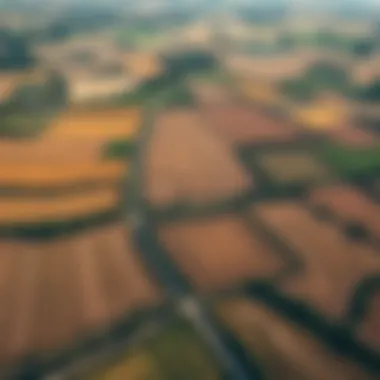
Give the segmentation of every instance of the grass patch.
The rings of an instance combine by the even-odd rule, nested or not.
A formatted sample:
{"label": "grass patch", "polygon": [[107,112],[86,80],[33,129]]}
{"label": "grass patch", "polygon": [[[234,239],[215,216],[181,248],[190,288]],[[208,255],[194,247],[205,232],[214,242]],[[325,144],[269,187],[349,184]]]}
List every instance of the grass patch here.
{"label": "grass patch", "polygon": [[50,118],[43,114],[32,114],[18,113],[16,114],[12,114],[1,116],[0,127],[0,137],[19,138],[29,138],[37,136],[43,132],[47,128]]}
{"label": "grass patch", "polygon": [[154,380],[166,380],[173,379],[192,380],[196,379],[203,380],[217,380],[222,379],[220,371],[215,361],[210,355],[203,344],[188,325],[181,321],[174,320],[172,325],[163,329],[132,350],[122,355],[115,361],[107,366],[108,367],[99,370],[84,379],[93,380],[128,379],[133,380],[147,379]]}
{"label": "grass patch", "polygon": [[82,217],[63,220],[55,220],[32,223],[20,223],[8,225],[0,225],[0,237],[7,237],[31,239],[51,239],[60,236],[66,236],[75,233],[79,233],[82,231],[92,227],[104,225],[119,219],[121,216],[121,211],[117,209],[107,211]]}
{"label": "grass patch", "polygon": [[327,180],[330,176],[329,171],[312,155],[306,152],[273,152],[271,153],[265,153],[259,156],[258,161],[259,165],[276,185],[284,186],[294,184],[301,184],[316,183]]}
{"label": "grass patch", "polygon": [[362,149],[346,147],[331,143],[328,143],[321,147],[319,153],[321,158],[341,177],[349,179],[356,179],[372,177],[378,175],[380,168],[380,147],[378,146]]}
{"label": "grass patch", "polygon": [[118,140],[108,143],[105,147],[103,154],[103,158],[107,159],[116,160],[123,160],[128,158],[132,158],[136,152],[136,142],[128,139]]}

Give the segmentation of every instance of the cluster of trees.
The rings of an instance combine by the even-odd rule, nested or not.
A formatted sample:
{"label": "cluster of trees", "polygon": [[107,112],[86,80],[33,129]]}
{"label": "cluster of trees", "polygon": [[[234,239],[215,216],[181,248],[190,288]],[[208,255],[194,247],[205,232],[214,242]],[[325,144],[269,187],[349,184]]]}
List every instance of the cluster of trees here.
{"label": "cluster of trees", "polygon": [[8,30],[4,29],[0,29],[0,70],[4,70],[23,69],[33,66],[35,60],[33,56],[30,42],[28,38],[24,35],[20,33],[13,33]]}
{"label": "cluster of trees", "polygon": [[45,82],[40,84],[21,84],[14,92],[8,100],[0,105],[0,135],[20,138],[31,137],[37,135],[44,130],[51,115],[52,115],[67,103],[68,97],[67,85],[65,80],[59,73],[51,73]]}
{"label": "cluster of trees", "polygon": [[90,32],[119,23],[122,19],[120,14],[112,9],[109,9],[105,7],[84,7],[79,5],[75,5],[62,12],[45,27],[35,33],[35,37],[37,40],[50,41],[56,41],[64,39],[81,32]]}
{"label": "cluster of trees", "polygon": [[40,113],[62,107],[68,102],[68,93],[66,80],[64,79],[62,75],[56,72],[52,72],[44,83],[38,84],[21,84],[12,95],[7,102],[3,103],[0,109],[1,113],[9,115],[15,113],[21,113],[25,114],[34,113]]}
{"label": "cluster of trees", "polygon": [[380,77],[368,85],[360,86],[356,86],[352,84],[349,73],[345,68],[331,63],[323,62],[319,62],[310,67],[304,74],[296,78],[285,80],[281,85],[281,89],[286,95],[295,100],[300,101],[310,101],[320,90],[330,90],[334,92],[340,93],[347,97],[368,102],[376,102],[380,101]]}
{"label": "cluster of trees", "polygon": [[167,75],[176,80],[176,79],[187,75],[196,72],[211,70],[217,69],[218,63],[216,57],[212,53],[207,51],[194,49],[195,50],[187,50],[183,52],[174,53],[165,55],[162,57],[166,70]]}
{"label": "cluster of trees", "polygon": [[310,101],[320,90],[330,90],[348,95],[351,91],[349,73],[341,66],[326,62],[321,61],[314,64],[301,76],[284,81],[281,85],[282,91],[289,97],[299,101]]}

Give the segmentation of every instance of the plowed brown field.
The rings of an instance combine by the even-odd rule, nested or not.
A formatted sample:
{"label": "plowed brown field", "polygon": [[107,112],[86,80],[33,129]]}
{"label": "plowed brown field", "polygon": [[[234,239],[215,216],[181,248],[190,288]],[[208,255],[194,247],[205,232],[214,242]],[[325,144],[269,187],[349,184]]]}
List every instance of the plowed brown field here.
{"label": "plowed brown field", "polygon": [[232,286],[244,283],[243,281],[273,278],[286,264],[263,240],[259,235],[252,232],[244,222],[243,218],[231,215],[218,218],[206,219],[178,223],[161,227],[160,236],[164,245],[169,251],[173,260],[177,263],[181,271],[185,273],[199,290],[217,290],[226,289]]}
{"label": "plowed brown field", "polygon": [[285,122],[278,121],[257,111],[244,106],[236,105],[228,106],[211,106],[203,109],[203,113],[207,122],[212,128],[230,141],[235,144],[257,144],[275,142],[287,142],[296,139],[296,131],[289,125]]}
{"label": "plowed brown field", "polygon": [[4,362],[23,354],[42,350],[47,352],[73,343],[80,338],[92,333],[123,317],[127,313],[139,309],[152,306],[160,302],[161,296],[157,287],[148,277],[131,246],[129,232],[120,225],[114,225],[106,228],[94,230],[65,240],[61,239],[44,243],[23,243],[11,240],[0,240],[0,302],[1,306],[0,321],[0,362]]}
{"label": "plowed brown field", "polygon": [[279,379],[288,380],[375,380],[376,376],[370,376],[354,364],[337,356],[321,343],[318,338],[286,321],[261,305],[247,299],[242,298],[225,300],[216,307],[220,316],[225,322],[240,338],[268,380],[275,380]]}
{"label": "plowed brown field", "polygon": [[331,223],[315,219],[310,212],[297,203],[275,202],[268,204],[264,204],[253,207],[252,210],[271,231],[281,238],[304,263],[304,267],[298,274],[288,278],[282,284],[282,289],[290,296],[302,300],[318,310],[332,320],[339,321],[344,318],[351,306],[351,302],[358,283],[370,277],[377,276],[380,272],[380,259],[379,252],[365,243],[359,243],[348,239],[342,232]]}
{"label": "plowed brown field", "polygon": [[146,190],[147,196],[151,203],[157,206],[166,206],[178,202],[187,202],[191,204],[201,204],[209,202],[215,202],[237,196],[252,187],[252,181],[239,163],[228,145],[216,136],[203,125],[202,120],[197,112],[185,109],[164,112],[158,116],[148,152],[146,158]]}
{"label": "plowed brown field", "polygon": [[313,191],[310,196],[310,202],[315,206],[323,207],[330,211],[332,215],[346,222],[358,222],[364,224],[375,237],[380,238],[380,207],[363,193],[354,187],[346,185],[335,185],[333,186],[319,188]]}

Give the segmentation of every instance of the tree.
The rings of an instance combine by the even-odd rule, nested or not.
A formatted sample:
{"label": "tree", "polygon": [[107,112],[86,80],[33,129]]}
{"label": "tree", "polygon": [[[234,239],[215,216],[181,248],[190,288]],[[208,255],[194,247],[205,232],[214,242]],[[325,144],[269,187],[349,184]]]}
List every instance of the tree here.
{"label": "tree", "polygon": [[380,101],[380,79],[378,78],[368,85],[359,89],[357,94],[359,99],[362,100],[371,102],[375,102]]}
{"label": "tree", "polygon": [[375,39],[369,38],[364,38],[359,40],[358,40],[354,43],[353,48],[353,53],[357,56],[361,58],[366,58],[373,54],[376,48],[376,43]]}
{"label": "tree", "polygon": [[54,107],[60,107],[66,105],[68,98],[68,92],[67,83],[64,77],[60,74],[56,72],[52,72],[50,77],[47,83],[45,92],[44,97],[47,103],[48,104]]}
{"label": "tree", "polygon": [[308,101],[312,100],[315,94],[315,90],[312,85],[308,81],[303,78],[296,78],[294,79],[285,80],[280,86],[283,93],[293,99],[297,101]]}
{"label": "tree", "polygon": [[323,88],[335,90],[344,90],[348,87],[349,83],[349,77],[347,71],[342,67],[338,65],[331,63],[322,61],[316,63],[309,68],[305,74],[305,78],[317,88]]}
{"label": "tree", "polygon": [[34,61],[33,55],[32,55],[28,39],[27,37],[21,34],[16,34],[12,33],[4,29],[0,31],[0,69],[20,69],[27,68],[33,65]]}

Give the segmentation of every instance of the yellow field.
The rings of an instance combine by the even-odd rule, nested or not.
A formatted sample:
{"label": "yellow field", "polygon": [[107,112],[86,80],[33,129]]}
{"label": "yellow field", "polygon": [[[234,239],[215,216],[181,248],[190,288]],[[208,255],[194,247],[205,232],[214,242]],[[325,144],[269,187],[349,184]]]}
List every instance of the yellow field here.
{"label": "yellow field", "polygon": [[239,86],[243,94],[247,99],[259,104],[264,105],[275,105],[279,103],[281,99],[279,94],[275,86],[268,83],[258,81],[254,81],[246,81],[242,82]]}
{"label": "yellow field", "polygon": [[136,136],[140,122],[140,110],[136,108],[134,109],[127,109],[123,109],[77,110],[68,110],[56,118],[46,134],[46,138],[51,137],[74,138],[104,138],[106,143],[107,139],[123,138],[132,138]]}
{"label": "yellow field", "polygon": [[121,380],[125,379],[134,380],[141,380],[145,379],[154,380],[156,379],[159,380],[159,370],[155,364],[154,359],[150,354],[141,350],[141,352],[137,352],[128,356],[125,360],[113,367],[97,375],[88,378],[88,380]]}
{"label": "yellow field", "polygon": [[158,75],[163,69],[162,64],[157,56],[153,54],[147,53],[137,52],[139,53],[129,53],[125,54],[124,60],[126,69],[128,72],[140,78],[150,78]]}
{"label": "yellow field", "polygon": [[347,110],[344,106],[332,103],[324,102],[317,102],[311,104],[304,107],[298,107],[293,110],[292,115],[293,120],[297,123],[306,128],[321,130],[334,128],[339,127],[343,125],[347,118]]}
{"label": "yellow field", "polygon": [[193,332],[183,327],[175,327],[166,329],[140,347],[135,348],[119,358],[113,363],[108,363],[109,368],[92,369],[92,373],[84,378],[88,380],[173,380],[179,379],[204,380],[221,380],[222,378],[220,369],[208,350]]}
{"label": "yellow field", "polygon": [[58,116],[45,134],[36,140],[11,141],[7,140],[0,141],[0,187],[41,191],[41,196],[44,190],[59,189],[83,185],[102,185],[102,189],[95,188],[74,194],[57,195],[48,197],[24,196],[0,196],[0,224],[27,223],[34,223],[74,219],[110,210],[119,202],[118,185],[127,173],[128,165],[123,161],[103,160],[104,148],[111,141],[135,137],[140,123],[140,109],[112,109],[69,109]]}
{"label": "yellow field", "polygon": [[106,182],[114,182],[120,180],[125,175],[127,168],[127,164],[123,162],[106,161],[97,163],[80,163],[76,164],[68,163],[61,163],[31,164],[27,163],[23,164],[0,164],[0,186],[16,187],[39,188],[57,186],[55,187],[73,185],[83,183]]}
{"label": "yellow field", "polygon": [[90,193],[86,193],[78,195],[72,195],[49,198],[38,198],[0,197],[0,224],[22,223],[41,222],[46,222],[76,218],[107,211],[115,207],[119,199],[119,195],[116,189],[112,188],[108,189],[94,190]]}

